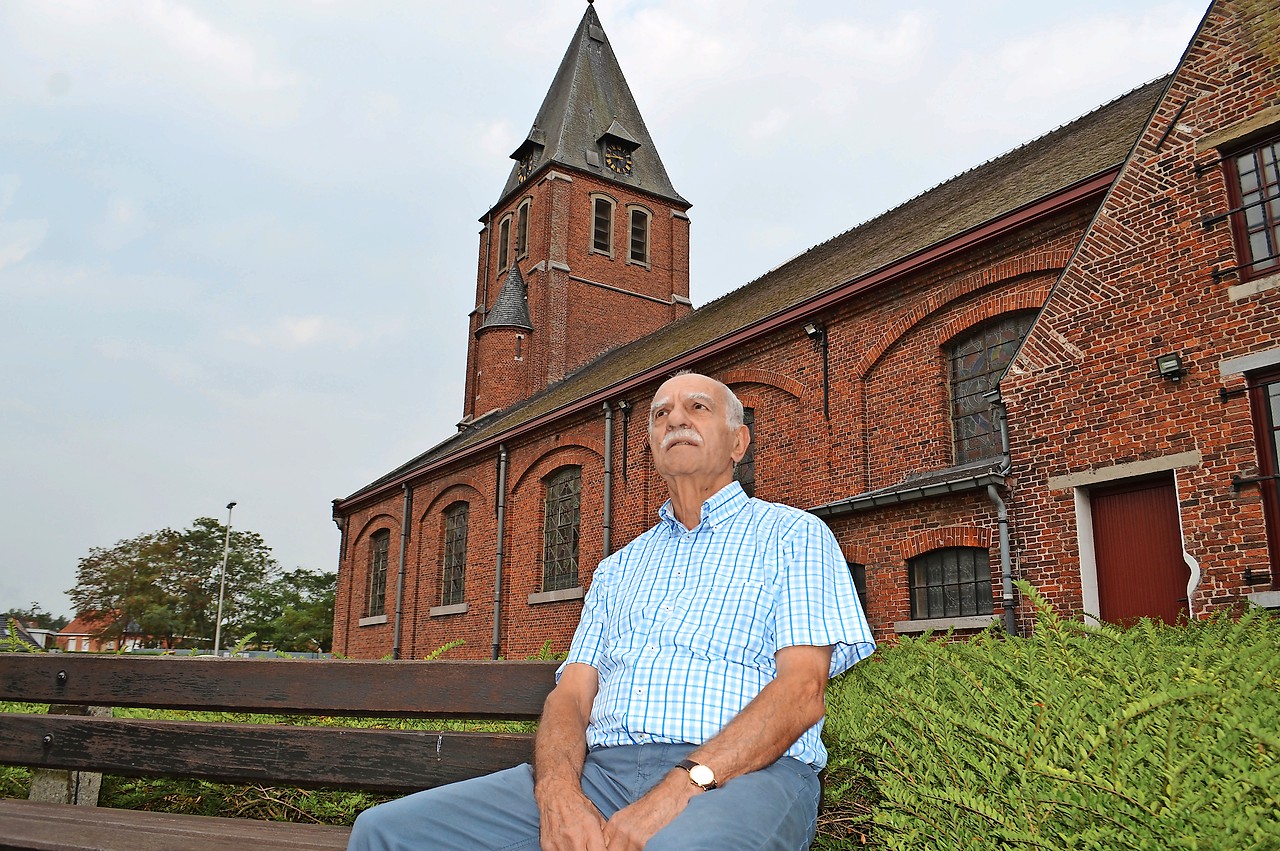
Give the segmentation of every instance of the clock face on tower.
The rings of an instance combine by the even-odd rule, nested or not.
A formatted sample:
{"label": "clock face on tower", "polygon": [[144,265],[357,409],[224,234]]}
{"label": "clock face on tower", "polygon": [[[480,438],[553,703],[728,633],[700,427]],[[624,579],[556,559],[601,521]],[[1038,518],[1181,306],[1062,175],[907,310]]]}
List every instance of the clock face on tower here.
{"label": "clock face on tower", "polygon": [[530,152],[519,161],[517,176],[519,182],[522,182],[530,176],[534,170],[540,158],[537,152]]}
{"label": "clock face on tower", "polygon": [[617,174],[630,174],[632,170],[632,159],[629,151],[621,145],[614,143],[607,143],[605,147],[604,158],[606,166]]}

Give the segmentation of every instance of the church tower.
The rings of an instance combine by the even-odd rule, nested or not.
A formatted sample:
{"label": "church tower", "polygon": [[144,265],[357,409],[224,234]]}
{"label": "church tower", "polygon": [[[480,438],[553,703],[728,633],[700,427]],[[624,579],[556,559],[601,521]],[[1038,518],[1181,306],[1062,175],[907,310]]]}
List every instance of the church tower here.
{"label": "church tower", "polygon": [[481,219],[476,305],[470,316],[464,423],[529,398],[604,352],[650,333],[689,312],[689,204],[673,188],[593,6],[589,4],[528,134],[511,155],[515,162],[497,203]]}

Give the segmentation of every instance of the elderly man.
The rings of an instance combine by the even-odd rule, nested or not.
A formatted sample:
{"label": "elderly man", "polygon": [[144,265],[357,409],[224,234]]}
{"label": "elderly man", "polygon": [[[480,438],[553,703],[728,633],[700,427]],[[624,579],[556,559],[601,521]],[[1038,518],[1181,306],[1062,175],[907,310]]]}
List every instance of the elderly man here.
{"label": "elderly man", "polygon": [[819,796],[817,774],[827,759],[820,737],[826,680],[872,653],[874,644],[836,540],[823,523],[803,511],[746,497],[732,473],[750,444],[741,404],[726,386],[705,376],[684,372],[662,384],[650,408],[649,439],[656,468],[670,490],[657,525],[598,565],[566,660],[546,702],[535,744],[535,764],[420,793],[362,813],[353,832],[350,849],[591,849],[805,849],[813,839]]}

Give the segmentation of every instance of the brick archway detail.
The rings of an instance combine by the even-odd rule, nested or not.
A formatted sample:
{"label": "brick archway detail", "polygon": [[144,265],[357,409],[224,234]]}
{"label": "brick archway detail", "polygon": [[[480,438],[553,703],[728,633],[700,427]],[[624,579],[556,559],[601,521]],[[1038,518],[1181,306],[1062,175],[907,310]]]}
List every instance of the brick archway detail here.
{"label": "brick archway detail", "polygon": [[512,477],[511,494],[516,493],[525,483],[535,469],[548,466],[545,462],[554,458],[554,463],[548,465],[553,469],[560,466],[575,464],[585,467],[589,460],[604,460],[603,446],[595,440],[585,440],[578,442],[561,445],[547,450],[533,459],[516,475]]}
{"label": "brick archway detail", "polygon": [[988,549],[993,545],[994,531],[985,528],[970,526],[951,526],[917,532],[911,535],[900,544],[901,557],[904,562],[921,554],[934,550],[955,547],[975,547]]}
{"label": "brick archway detail", "polygon": [[781,390],[796,399],[801,399],[808,390],[805,384],[787,375],[774,371],[751,368],[744,368],[726,371],[717,379],[729,387],[735,384],[761,384]]}
{"label": "brick archway detail", "polygon": [[869,552],[864,546],[858,545],[847,545],[841,544],[841,550],[846,561],[859,564],[866,566],[870,563],[870,556]]}
{"label": "brick archway detail", "polygon": [[[903,314],[882,329],[878,344],[864,354],[854,366],[853,375],[864,377],[893,345],[897,343],[910,329],[951,302],[998,282],[1009,282],[1013,279],[1038,274],[1060,273],[1070,256],[1070,250],[1054,250],[1034,253],[1007,260],[949,283],[923,300],[913,309]],[[1025,291],[1027,297],[1039,297],[1039,302],[1026,306],[1039,308],[1047,297],[1052,281],[1047,281],[1044,285]],[[992,300],[998,302],[1007,297],[1017,298],[1019,293],[1005,293]]]}
{"label": "brick archway detail", "polygon": [[[485,492],[475,481],[469,478],[459,476],[438,484],[437,488],[420,513],[418,519],[420,523],[440,508],[442,503],[446,506],[456,501],[473,501],[482,502],[487,499]],[[475,496],[474,500],[461,495],[453,496],[451,492],[459,489],[472,492]]]}
{"label": "brick archway detail", "polygon": [[940,328],[938,335],[939,345],[944,347],[958,336],[964,334],[985,321],[1010,313],[1039,309],[1047,298],[1050,287],[1046,285],[1043,289],[1006,293],[997,298],[972,306]]}
{"label": "brick archway detail", "polygon": [[383,521],[390,521],[389,524],[393,533],[397,531],[400,524],[394,516],[388,513],[384,512],[376,515],[365,522],[361,527],[352,542],[353,550],[355,545],[363,541],[367,536],[370,527]]}

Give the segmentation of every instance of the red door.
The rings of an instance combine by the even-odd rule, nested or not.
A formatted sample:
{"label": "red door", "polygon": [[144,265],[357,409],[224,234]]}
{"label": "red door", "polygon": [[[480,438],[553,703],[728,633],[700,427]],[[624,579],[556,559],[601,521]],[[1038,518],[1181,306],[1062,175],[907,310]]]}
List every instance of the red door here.
{"label": "red door", "polygon": [[1187,588],[1190,572],[1184,560],[1174,482],[1171,476],[1138,481],[1090,491],[1095,557],[1101,616],[1105,622],[1130,623],[1142,616],[1174,624],[1187,613]]}

